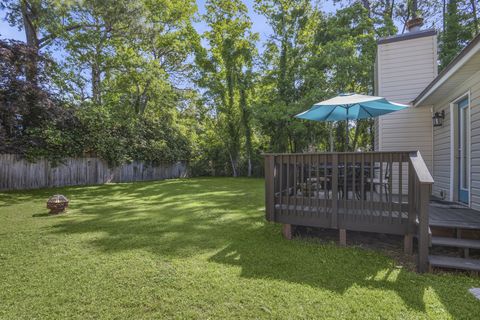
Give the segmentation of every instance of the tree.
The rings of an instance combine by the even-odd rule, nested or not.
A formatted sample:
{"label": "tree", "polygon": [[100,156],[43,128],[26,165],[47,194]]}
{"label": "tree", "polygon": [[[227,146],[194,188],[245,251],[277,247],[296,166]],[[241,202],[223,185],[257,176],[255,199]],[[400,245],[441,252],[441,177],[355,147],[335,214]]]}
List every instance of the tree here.
{"label": "tree", "polygon": [[398,6],[401,1],[397,0],[382,0],[378,1],[366,0],[334,0],[334,3],[340,3],[344,9],[354,6],[362,6],[366,11],[366,16],[374,23],[375,27],[375,32],[377,36],[382,37],[392,35],[396,33],[397,29],[394,22],[397,17],[395,16],[396,10]]}
{"label": "tree", "polygon": [[[192,26],[192,21],[195,10],[195,2],[181,0],[107,1],[84,0],[67,2],[26,0],[22,1],[6,1],[2,3],[11,24],[26,29],[29,50],[34,54],[25,56],[22,62],[27,68],[26,76],[30,83],[41,85],[47,88],[64,88],[69,90],[55,96],[58,107],[55,111],[74,113],[76,119],[81,123],[82,133],[78,134],[71,128],[65,132],[83,140],[77,145],[81,153],[97,154],[113,165],[136,159],[152,161],[171,159],[188,159],[190,152],[190,141],[186,138],[188,134],[185,127],[189,120],[183,116],[180,106],[189,98],[190,91],[183,85],[177,86],[190,76],[192,55],[199,42],[198,36]],[[58,48],[67,54],[51,65],[61,67],[51,73],[47,83],[43,82],[43,61],[39,57],[38,52],[48,53]],[[35,136],[42,139],[57,136],[50,127],[36,125],[37,130]],[[31,114],[36,104],[24,104]],[[18,128],[26,128],[27,117],[22,117],[24,125]],[[58,145],[63,143],[57,139]],[[75,108],[68,108],[70,104]]]}
{"label": "tree", "polygon": [[[259,10],[268,17],[274,33],[267,43],[266,52],[263,63],[260,96],[256,115],[260,120],[263,134],[271,136],[269,149],[278,152],[289,151],[293,152],[319,150],[347,150],[345,122],[333,124],[302,121],[292,118],[292,116],[311,107],[314,103],[344,92],[356,92],[368,94],[373,93],[373,70],[376,48],[376,36],[387,32],[384,24],[369,17],[373,13],[365,7],[365,3],[355,2],[350,6],[340,10],[333,16],[324,16],[318,8],[311,7],[310,2],[267,1],[259,3]],[[363,136],[370,134],[373,126],[372,121],[366,120],[356,126],[353,138],[355,147],[368,148],[372,146]],[[333,134],[337,136],[335,146],[332,145]],[[374,28],[382,24],[382,32]]]}
{"label": "tree", "polygon": [[252,73],[253,73],[251,69],[247,69],[247,71],[237,73],[238,77],[239,97],[239,104],[241,111],[241,122],[243,127],[245,138],[245,152],[247,160],[247,175],[248,177],[252,176],[252,169],[253,171],[252,162],[253,152],[252,134],[253,136],[252,127],[252,110],[250,102],[249,92],[253,87]]}
{"label": "tree", "polygon": [[[82,128],[73,112],[52,89],[51,75],[54,70],[52,61],[41,55],[33,48],[21,42],[0,40],[0,152],[18,153],[33,158],[37,156],[47,156],[54,160],[69,155],[77,155],[82,152],[83,143],[74,133]],[[31,63],[35,63],[36,71],[35,80],[27,77]]]}
{"label": "tree", "polygon": [[463,0],[448,0],[444,17],[444,31],[441,35],[440,56],[440,67],[442,70],[475,35],[478,31],[478,26],[477,22],[475,1],[471,2],[466,2]]}
{"label": "tree", "polygon": [[[329,75],[329,85],[331,92],[351,92],[367,94],[373,94],[374,88],[374,65],[376,54],[376,42],[377,32],[374,19],[369,18],[370,13],[363,4],[357,3],[349,7],[338,11],[336,15],[330,19],[327,31],[324,36],[323,45],[328,65],[326,71]],[[336,150],[356,150],[359,141],[370,142],[359,137],[370,133],[374,121],[368,120],[355,121],[355,129],[352,141],[349,145],[345,132],[347,123],[338,123],[336,131],[337,135],[337,140]],[[364,144],[359,147],[371,148],[372,144]]]}
{"label": "tree", "polygon": [[[7,19],[12,26],[16,26],[24,30],[26,38],[26,44],[31,47],[34,53],[38,56],[40,50],[48,46],[52,46],[54,43],[63,33],[77,29],[91,27],[86,24],[70,23],[70,2],[64,2],[49,0],[4,0],[1,4],[1,8],[7,11]],[[26,75],[32,82],[36,80],[37,70],[36,60],[32,60],[29,64],[29,68]]]}
{"label": "tree", "polygon": [[[195,8],[192,2],[178,1],[168,1],[169,10],[163,10],[165,4],[164,0],[148,1],[103,1],[85,0],[79,5],[72,7],[74,23],[95,26],[88,29],[78,29],[65,35],[66,47],[69,53],[66,67],[70,68],[83,77],[82,81],[76,84],[79,88],[90,82],[92,94],[83,98],[90,98],[97,103],[101,103],[102,93],[112,90],[101,86],[111,84],[115,88],[128,91],[128,98],[137,113],[143,113],[155,92],[163,92],[166,88],[174,89],[170,84],[174,81],[182,81],[191,67],[187,61],[199,42],[198,35],[191,25]],[[175,94],[163,94],[167,96]]]}
{"label": "tree", "polygon": [[[317,136],[312,132],[323,129],[323,124],[304,124],[292,117],[311,105],[317,99],[322,90],[317,91],[313,96],[306,86],[322,87],[325,77],[324,72],[320,72],[309,62],[315,60],[316,64],[321,68],[322,63],[313,51],[316,27],[323,22],[323,16],[320,11],[314,8],[308,0],[302,1],[292,1],[288,0],[276,1],[264,0],[256,2],[256,10],[267,18],[273,32],[265,44],[260,69],[262,76],[259,84],[256,113],[262,133],[269,137],[269,145],[265,148],[275,152],[300,151],[308,148],[312,137]],[[306,75],[317,77],[310,83]]]}
{"label": "tree", "polygon": [[[255,42],[258,35],[251,33],[251,22],[248,17],[247,7],[240,1],[212,0],[206,3],[207,12],[204,17],[210,29],[203,36],[208,42],[209,48],[200,50],[197,59],[199,70],[199,77],[197,82],[199,86],[205,89],[206,104],[210,105],[215,116],[219,134],[225,146],[229,158],[233,177],[238,175],[238,164],[241,145],[242,125],[248,136],[246,144],[251,144],[251,132],[249,126],[248,102],[247,92],[249,88],[249,82],[246,75],[250,73],[255,50]],[[248,156],[251,156],[251,150],[247,150]]]}

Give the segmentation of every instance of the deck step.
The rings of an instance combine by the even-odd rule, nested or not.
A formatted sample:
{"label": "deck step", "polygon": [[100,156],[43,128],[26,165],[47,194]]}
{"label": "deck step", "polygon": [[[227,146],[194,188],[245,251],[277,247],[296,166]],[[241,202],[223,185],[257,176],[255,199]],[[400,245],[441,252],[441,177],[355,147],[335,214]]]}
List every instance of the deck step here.
{"label": "deck step", "polygon": [[433,238],[432,236],[432,245],[463,248],[480,249],[480,240],[467,239],[463,239],[444,237],[438,237],[434,236]]}
{"label": "deck step", "polygon": [[457,269],[472,271],[480,271],[480,260],[475,259],[471,259],[452,257],[433,255],[429,255],[429,262],[432,267],[437,267]]}

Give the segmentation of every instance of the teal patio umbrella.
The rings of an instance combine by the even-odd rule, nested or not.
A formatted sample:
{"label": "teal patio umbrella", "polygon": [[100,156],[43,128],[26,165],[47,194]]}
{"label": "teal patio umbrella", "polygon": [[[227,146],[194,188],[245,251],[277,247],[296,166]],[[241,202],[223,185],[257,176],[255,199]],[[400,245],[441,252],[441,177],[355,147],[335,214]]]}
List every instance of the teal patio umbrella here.
{"label": "teal patio umbrella", "polygon": [[348,120],[353,120],[377,117],[383,115],[408,108],[407,105],[391,102],[382,97],[354,94],[341,94],[335,97],[315,104],[308,110],[296,115],[297,118],[316,121],[347,121],[346,126],[347,136],[346,138],[348,147]]}

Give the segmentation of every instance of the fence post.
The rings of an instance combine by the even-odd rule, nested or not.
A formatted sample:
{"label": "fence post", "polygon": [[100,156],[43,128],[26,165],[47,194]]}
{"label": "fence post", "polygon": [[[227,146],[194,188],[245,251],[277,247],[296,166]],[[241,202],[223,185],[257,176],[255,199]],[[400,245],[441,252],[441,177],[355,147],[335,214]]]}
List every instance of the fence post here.
{"label": "fence post", "polygon": [[274,155],[265,155],[265,212],[267,221],[274,221]]}
{"label": "fence post", "polygon": [[418,203],[419,215],[419,229],[418,250],[419,248],[418,257],[418,272],[422,273],[428,271],[429,265],[428,257],[429,253],[429,210],[430,184],[420,184],[419,205]]}

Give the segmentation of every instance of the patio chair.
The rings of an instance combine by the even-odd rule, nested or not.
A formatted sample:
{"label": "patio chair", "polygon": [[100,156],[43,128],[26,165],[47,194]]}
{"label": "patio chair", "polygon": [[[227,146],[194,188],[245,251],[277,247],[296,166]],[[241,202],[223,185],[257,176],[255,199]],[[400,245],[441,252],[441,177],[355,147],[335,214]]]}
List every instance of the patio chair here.
{"label": "patio chair", "polygon": [[[360,170],[356,166],[356,164],[347,164],[347,168],[339,168],[338,193],[340,199],[344,199],[349,197],[349,192],[351,192],[353,197],[360,199],[360,192],[361,188],[360,181]],[[355,189],[353,182],[353,175],[355,175]],[[347,175],[346,180],[345,179],[345,174]],[[345,184],[346,181],[346,186]]]}
{"label": "patio chair", "polygon": [[299,183],[299,190],[301,194],[310,197],[319,197],[319,194],[323,194],[327,200],[329,197],[329,192],[331,189],[331,185],[330,181],[328,177],[313,177],[311,178],[307,178],[305,183]]}
{"label": "patio chair", "polygon": [[369,188],[371,192],[377,192],[377,187],[384,188],[384,192],[386,197],[386,200],[389,201],[391,195],[390,195],[389,191],[390,179],[391,179],[390,174],[390,163],[387,163],[383,177],[380,176],[372,178],[368,178],[366,179],[366,183],[370,185],[372,187]]}

